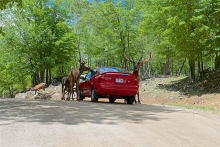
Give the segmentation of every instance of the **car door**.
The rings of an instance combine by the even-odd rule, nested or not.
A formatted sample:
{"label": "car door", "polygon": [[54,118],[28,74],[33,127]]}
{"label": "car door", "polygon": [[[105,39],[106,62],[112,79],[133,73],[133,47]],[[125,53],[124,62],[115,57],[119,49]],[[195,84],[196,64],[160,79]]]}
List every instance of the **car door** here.
{"label": "car door", "polygon": [[90,80],[91,75],[91,71],[86,75],[85,80],[82,84],[81,82],[82,86],[82,95],[84,96],[88,96],[88,90],[87,85],[89,78]]}
{"label": "car door", "polygon": [[93,84],[95,77],[97,76],[97,72],[98,72],[97,68],[93,68],[95,69],[91,70],[91,76],[89,80],[87,81],[86,85],[88,92],[87,94],[89,95],[87,96],[91,96],[91,88]]}

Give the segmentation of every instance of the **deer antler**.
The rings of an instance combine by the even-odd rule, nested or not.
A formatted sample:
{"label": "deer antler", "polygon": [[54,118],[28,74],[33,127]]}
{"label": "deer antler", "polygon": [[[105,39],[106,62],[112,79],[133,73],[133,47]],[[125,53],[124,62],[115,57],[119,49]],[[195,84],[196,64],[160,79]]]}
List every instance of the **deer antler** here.
{"label": "deer antler", "polygon": [[86,64],[87,62],[83,60],[82,59],[80,63],[80,59],[78,59],[79,63],[82,64]]}
{"label": "deer antler", "polygon": [[143,57],[142,55],[138,62],[139,63],[140,63]]}
{"label": "deer antler", "polygon": [[[150,55],[148,59],[140,62],[140,60],[138,61],[142,64],[148,62],[152,57],[152,55],[150,51]],[[141,59],[143,57],[142,55]]]}
{"label": "deer antler", "polygon": [[82,59],[82,63],[86,64],[87,62],[83,60]]}
{"label": "deer antler", "polygon": [[134,63],[134,59],[132,57],[133,61],[129,58],[126,56],[126,48],[124,54],[125,59],[133,63]]}

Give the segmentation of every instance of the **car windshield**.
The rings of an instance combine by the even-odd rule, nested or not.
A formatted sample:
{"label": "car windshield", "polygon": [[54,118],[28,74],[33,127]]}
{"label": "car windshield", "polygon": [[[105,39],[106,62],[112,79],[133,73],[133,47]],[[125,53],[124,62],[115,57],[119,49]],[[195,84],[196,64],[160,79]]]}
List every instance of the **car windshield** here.
{"label": "car windshield", "polygon": [[100,67],[100,72],[101,74],[107,72],[121,72],[128,73],[128,71],[124,69],[120,68],[112,67],[113,68],[108,68],[102,67],[101,69]]}

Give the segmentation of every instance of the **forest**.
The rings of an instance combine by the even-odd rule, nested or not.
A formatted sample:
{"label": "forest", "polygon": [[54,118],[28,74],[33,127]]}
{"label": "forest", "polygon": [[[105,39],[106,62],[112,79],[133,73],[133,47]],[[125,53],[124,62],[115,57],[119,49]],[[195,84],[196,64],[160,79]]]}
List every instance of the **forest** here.
{"label": "forest", "polygon": [[133,57],[135,61],[139,60],[142,55],[145,60],[149,57],[151,51],[153,58],[141,67],[139,71],[141,76],[151,77],[160,74],[168,75],[189,76],[192,83],[205,72],[217,70],[220,66],[220,58],[219,54],[220,40],[220,0],[106,0],[5,0],[0,2],[0,76],[0,93],[9,92],[12,98],[17,91],[27,91],[28,87],[42,82],[49,84],[54,77],[67,75],[72,67],[79,67],[78,59],[83,60],[87,62],[86,66],[93,68],[97,66],[101,66],[120,67],[131,71],[134,66],[123,57],[125,49],[128,57]]}

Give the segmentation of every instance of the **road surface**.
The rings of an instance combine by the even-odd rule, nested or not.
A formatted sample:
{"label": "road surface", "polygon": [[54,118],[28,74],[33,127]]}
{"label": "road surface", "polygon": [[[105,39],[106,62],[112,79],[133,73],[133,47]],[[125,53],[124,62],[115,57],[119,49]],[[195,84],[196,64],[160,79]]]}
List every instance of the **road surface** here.
{"label": "road surface", "polygon": [[86,101],[81,102],[73,101],[54,101],[14,99],[0,99],[0,147],[158,147],[220,147],[220,115],[204,113],[172,107],[142,104],[140,105],[131,105],[119,103],[110,103],[102,102],[94,103]]}

